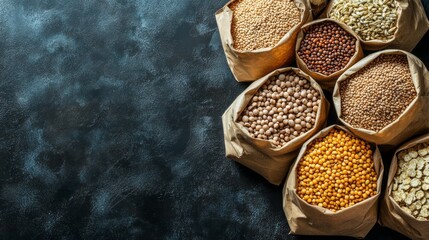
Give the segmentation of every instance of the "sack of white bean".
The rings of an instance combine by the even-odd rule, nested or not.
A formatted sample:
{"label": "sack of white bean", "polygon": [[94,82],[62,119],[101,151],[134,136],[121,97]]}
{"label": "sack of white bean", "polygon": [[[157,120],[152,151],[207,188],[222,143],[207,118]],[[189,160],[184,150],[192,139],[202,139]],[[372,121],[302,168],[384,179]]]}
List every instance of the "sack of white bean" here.
{"label": "sack of white bean", "polygon": [[348,236],[359,238],[365,237],[377,221],[378,201],[382,187],[383,169],[383,163],[378,147],[356,137],[343,126],[333,125],[324,129],[305,142],[294,164],[291,168],[283,190],[283,208],[292,234],[301,235],[325,235]]}
{"label": "sack of white bean", "polygon": [[396,146],[413,135],[421,133],[429,129],[427,110],[429,106],[429,72],[421,61],[410,53],[400,50],[384,50],[370,55],[361,60],[340,76],[334,88],[333,99],[335,109],[340,121],[356,135],[365,140],[381,145],[389,145]]}
{"label": "sack of white bean", "polygon": [[226,156],[251,169],[264,177],[272,184],[279,185],[287,174],[288,169],[297,155],[301,145],[326,124],[329,108],[329,103],[326,99],[321,88],[314,80],[297,68],[282,68],[274,71],[253,83],[241,94],[237,98],[222,116]]}
{"label": "sack of white bean", "polygon": [[359,36],[365,50],[379,50],[389,48],[393,48],[408,51],[412,51],[414,48],[429,29],[429,22],[424,9],[420,0],[332,0],[326,9],[324,15],[342,22],[351,27]]}
{"label": "sack of white bean", "polygon": [[418,138],[409,141],[401,146],[394,154],[389,171],[385,195],[381,201],[380,217],[379,221],[381,225],[392,229],[399,232],[412,239],[421,240],[425,240],[429,239],[429,148],[429,133]]}
{"label": "sack of white bean", "polygon": [[339,76],[359,60],[363,58],[364,54],[357,35],[346,25],[333,19],[326,18],[313,21],[304,25],[298,35],[296,47],[296,60],[298,67],[317,81],[323,89],[332,91]]}
{"label": "sack of white bean", "polygon": [[260,0],[232,0],[222,8],[216,12],[216,19],[221,39],[222,44],[228,64],[236,80],[240,82],[254,81],[264,76],[274,70],[285,65],[292,63],[295,59],[294,51],[297,35],[301,26],[312,19],[311,10],[308,0],[288,0],[282,1]]}

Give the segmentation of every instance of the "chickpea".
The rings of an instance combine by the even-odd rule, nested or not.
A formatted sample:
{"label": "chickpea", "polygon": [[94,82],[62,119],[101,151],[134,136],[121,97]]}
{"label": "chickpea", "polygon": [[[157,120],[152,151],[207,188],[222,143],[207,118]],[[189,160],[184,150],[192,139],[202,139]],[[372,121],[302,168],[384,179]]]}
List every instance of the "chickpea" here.
{"label": "chickpea", "polygon": [[[272,77],[266,81],[256,94],[252,97],[245,110],[241,114],[237,122],[248,130],[251,137],[255,137],[259,139],[272,141],[275,146],[280,147],[297,137],[312,129],[315,125],[318,108],[321,103],[320,99],[321,95],[316,95],[317,91],[310,85],[305,86],[299,88],[299,82],[303,83],[308,81],[292,72],[286,72]],[[274,94],[273,91],[282,91],[278,94],[281,96],[287,93],[292,96],[296,96],[295,100],[286,104],[282,98],[277,98],[277,94]],[[308,103],[317,108],[306,109],[302,106],[306,104],[300,100],[305,98]],[[307,99],[307,93],[312,93],[313,96],[317,96],[315,101]],[[309,114],[303,114],[305,110]],[[284,107],[281,106],[284,102]]]}

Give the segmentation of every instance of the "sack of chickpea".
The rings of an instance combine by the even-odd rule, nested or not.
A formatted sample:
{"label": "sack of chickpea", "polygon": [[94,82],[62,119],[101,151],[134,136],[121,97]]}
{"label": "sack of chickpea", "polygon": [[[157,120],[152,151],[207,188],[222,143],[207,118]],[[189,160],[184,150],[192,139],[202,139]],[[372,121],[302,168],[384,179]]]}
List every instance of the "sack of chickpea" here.
{"label": "sack of chickpea", "polygon": [[314,134],[325,126],[329,109],[329,104],[318,84],[310,77],[297,68],[285,68],[276,70],[251,84],[232,104],[222,116],[226,156],[251,169],[264,177],[272,184],[279,185],[286,175],[288,170],[298,153],[300,146]]}

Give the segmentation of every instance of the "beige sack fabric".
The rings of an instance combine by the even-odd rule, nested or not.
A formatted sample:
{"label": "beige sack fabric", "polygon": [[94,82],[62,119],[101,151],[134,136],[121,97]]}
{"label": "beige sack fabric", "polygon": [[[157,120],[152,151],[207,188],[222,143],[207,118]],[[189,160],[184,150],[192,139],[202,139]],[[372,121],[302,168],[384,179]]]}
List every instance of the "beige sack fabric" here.
{"label": "beige sack fabric", "polygon": [[296,173],[299,161],[303,156],[309,144],[314,140],[320,137],[324,137],[334,128],[350,133],[346,128],[337,125],[333,125],[324,129],[315,135],[303,145],[295,162],[291,168],[283,190],[283,208],[292,234],[303,235],[325,235],[348,236],[359,238],[365,237],[377,221],[378,201],[382,186],[383,170],[382,158],[377,146],[373,152],[374,167],[377,174],[377,194],[367,199],[352,206],[336,212],[333,212],[325,208],[314,205],[310,205],[299,197],[296,192],[297,178]]}
{"label": "beige sack fabric", "polygon": [[[289,67],[276,70],[254,82],[241,94],[236,99],[232,104],[225,112],[222,117],[226,153],[226,157],[230,158],[260,174],[272,184],[279,185],[287,174],[288,169],[297,155],[302,144],[314,134],[325,126],[328,115],[329,107],[329,103],[325,97],[321,88],[314,80],[297,68],[291,68]],[[302,135],[290,141],[280,148],[276,147],[269,141],[253,138],[249,134],[246,128],[239,124],[237,120],[252,98],[258,91],[261,86],[272,76],[291,71],[296,74],[310,81],[311,85],[321,95],[321,102],[317,114],[314,127],[309,131]]]}
{"label": "beige sack fabric", "polygon": [[[335,83],[338,77],[354,64],[364,57],[363,49],[362,48],[358,37],[355,32],[354,32],[346,25],[333,19],[328,19],[324,18],[326,19],[321,19],[313,21],[302,26],[301,30],[298,35],[296,47],[295,52],[296,56],[296,60],[298,67],[313,78],[319,83],[322,88],[327,90],[332,91],[335,85]],[[307,66],[297,53],[300,49],[301,43],[304,37],[304,33],[313,25],[323,22],[333,22],[341,26],[345,30],[349,33],[356,38],[356,51],[354,55],[350,60],[348,64],[342,69],[328,76],[309,70]]]}
{"label": "beige sack fabric", "polygon": [[216,19],[223,47],[228,64],[235,78],[239,82],[243,82],[254,81],[260,78],[278,68],[293,62],[295,58],[294,50],[298,32],[301,26],[312,19],[312,17],[308,0],[295,0],[295,4],[301,10],[301,20],[299,24],[294,27],[272,48],[265,48],[252,51],[240,51],[233,48],[233,38],[231,32],[231,28],[233,12],[228,6],[236,0],[233,0],[229,2],[222,8],[216,12]]}
{"label": "beige sack fabric", "polygon": [[[396,146],[405,140],[416,134],[423,133],[424,131],[429,129],[429,118],[428,114],[429,102],[429,73],[422,61],[410,53],[399,50],[384,50],[370,55],[361,60],[340,76],[335,86],[333,94],[333,100],[336,112],[341,122],[352,132],[359,137],[367,141],[375,143],[379,145],[391,145]],[[417,96],[402,114],[395,120],[384,128],[377,132],[370,130],[359,128],[355,128],[342,119],[340,88],[340,83],[345,80],[350,76],[361,69],[382,54],[391,54],[406,55],[408,60],[413,82],[417,92]]]}
{"label": "beige sack fabric", "polygon": [[[399,49],[407,51],[412,51],[429,29],[429,22],[422,4],[420,0],[396,0],[399,6],[399,14],[397,22],[397,29],[392,39],[386,40],[376,40],[364,41],[360,38],[364,49],[374,51],[388,48],[393,49]],[[325,16],[330,17],[330,12],[333,6],[335,0],[331,0],[324,14]]]}
{"label": "beige sack fabric", "polygon": [[310,0],[311,7],[313,18],[317,18],[323,11],[327,6],[327,4],[328,0]]}
{"label": "beige sack fabric", "polygon": [[391,195],[393,180],[396,174],[397,170],[397,166],[398,162],[397,155],[401,150],[404,150],[424,142],[429,142],[429,133],[416,139],[409,141],[401,146],[395,153],[392,160],[388,175],[388,179],[387,184],[385,195],[381,201],[380,212],[380,217],[379,221],[381,225],[390,228],[403,234],[412,239],[421,240],[425,240],[429,239],[429,221],[420,221],[415,218],[411,215],[402,210],[400,206],[395,202]]}

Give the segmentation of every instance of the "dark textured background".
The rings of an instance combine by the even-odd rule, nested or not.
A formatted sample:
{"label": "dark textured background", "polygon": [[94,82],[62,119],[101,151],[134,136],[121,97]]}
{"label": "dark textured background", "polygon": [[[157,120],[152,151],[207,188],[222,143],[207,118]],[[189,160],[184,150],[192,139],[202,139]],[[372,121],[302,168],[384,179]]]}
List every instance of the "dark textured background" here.
{"label": "dark textured background", "polygon": [[[220,115],[248,84],[235,82],[226,63],[213,15],[227,1],[167,0],[83,0],[65,1],[43,0],[1,0],[0,7],[0,239],[7,239],[202,239],[316,239],[312,237],[290,237],[281,202],[281,187],[272,186],[259,176],[224,157],[223,135]],[[400,239],[401,235],[376,226],[367,239]],[[429,65],[429,36],[416,48],[415,53]],[[424,1],[428,11],[429,1]]]}

